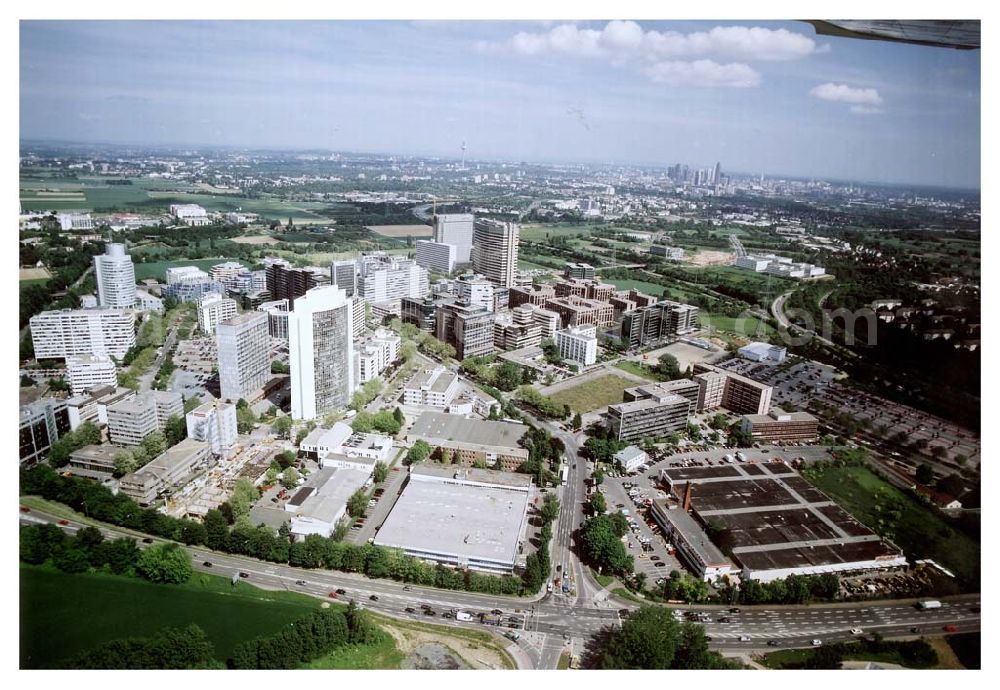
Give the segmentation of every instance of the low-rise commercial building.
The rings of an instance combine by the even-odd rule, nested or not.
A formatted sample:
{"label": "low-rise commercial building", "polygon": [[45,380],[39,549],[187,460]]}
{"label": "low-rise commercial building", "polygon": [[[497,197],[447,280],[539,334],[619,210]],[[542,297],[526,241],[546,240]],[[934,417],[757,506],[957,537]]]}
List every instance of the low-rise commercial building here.
{"label": "low-rise commercial building", "polygon": [[527,509],[532,493],[530,476],[423,463],[411,467],[409,480],[373,541],[377,545],[401,549],[408,555],[460,568],[500,574],[513,573],[526,543]]}
{"label": "low-rise commercial building", "polygon": [[706,581],[711,582],[739,571],[730,559],[713,543],[699,523],[680,506],[671,506],[665,499],[653,499],[650,513],[663,532],[665,538],[674,545],[682,561],[697,576]]}
{"label": "low-rise commercial building", "polygon": [[818,419],[807,412],[787,412],[778,407],[773,407],[768,414],[758,414],[744,415],[741,419],[741,430],[752,437],[754,441],[770,443],[813,442],[818,438]]}
{"label": "low-rise commercial building", "polygon": [[614,454],[614,460],[621,465],[624,470],[629,473],[635,472],[641,466],[650,459],[646,452],[634,445],[630,445]]}
{"label": "low-rise commercial building", "polygon": [[189,226],[202,226],[212,223],[205,209],[199,205],[193,204],[172,204],[169,208],[171,215],[175,217],[179,221]]}
{"label": "low-rise commercial building", "polygon": [[302,456],[318,461],[323,466],[335,462],[337,458],[347,458],[368,460],[373,462],[387,460],[392,446],[392,439],[387,436],[364,433],[356,433],[345,423],[337,422],[330,428],[317,428],[312,430],[299,445],[299,451]]}
{"label": "low-rise commercial building", "polygon": [[183,440],[135,472],[124,475],[120,482],[120,490],[141,505],[150,505],[163,493],[184,483],[200,471],[208,467],[211,459],[211,449],[207,443],[188,438]]}
{"label": "low-rise commercial building", "polygon": [[89,445],[80,448],[70,454],[68,465],[76,474],[99,480],[111,477],[115,471],[115,457],[122,452],[121,448],[110,445]]}
{"label": "low-rise commercial building", "polygon": [[403,401],[406,405],[417,405],[444,409],[451,403],[460,388],[458,373],[441,366],[419,371],[404,388]]}
{"label": "low-rise commercial building", "polygon": [[298,540],[312,534],[328,537],[333,533],[337,524],[346,514],[347,502],[352,495],[367,484],[373,472],[373,464],[366,463],[336,468],[332,467],[325,467],[311,474],[305,484],[298,488],[285,505],[285,510],[291,514],[290,526],[291,532]]}
{"label": "low-rise commercial building", "polygon": [[784,361],[788,350],[784,347],[773,345],[763,342],[753,342],[738,349],[738,353],[741,358],[756,362],[768,363],[772,363],[776,364]]}
{"label": "low-rise commercial building", "polygon": [[404,440],[410,444],[422,439],[429,444],[433,451],[432,456],[469,467],[479,463],[508,472],[516,471],[528,458],[528,451],[518,443],[527,431],[527,426],[508,422],[476,420],[445,413],[424,411],[406,434]]}
{"label": "low-rise commercial building", "polygon": [[591,280],[595,278],[595,271],[594,267],[586,263],[566,262],[564,269],[564,277],[568,279],[572,279]]}

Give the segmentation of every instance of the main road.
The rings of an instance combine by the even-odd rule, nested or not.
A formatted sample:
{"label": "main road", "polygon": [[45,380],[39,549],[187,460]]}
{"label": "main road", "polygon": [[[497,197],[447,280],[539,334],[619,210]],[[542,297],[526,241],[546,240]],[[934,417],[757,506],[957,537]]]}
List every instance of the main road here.
{"label": "main road", "polygon": [[[369,578],[359,574],[297,568],[214,551],[201,547],[185,546],[197,570],[246,581],[264,589],[295,591],[326,600],[338,589],[346,590],[337,600],[353,599],[366,608],[400,619],[420,619],[453,627],[492,630],[480,623],[441,619],[440,613],[460,609],[475,613],[503,610],[505,626],[517,628],[523,636],[516,650],[510,645],[519,663],[535,668],[554,668],[567,639],[587,639],[605,627],[619,625],[623,614],[639,607],[634,602],[608,600],[609,608],[594,607],[581,586],[589,575],[573,564],[577,585],[576,597],[563,599],[547,594],[518,598],[438,589]],[[919,610],[912,600],[855,602],[807,606],[743,606],[739,612],[728,612],[725,606],[683,606],[681,610],[707,614],[708,620],[703,622],[712,648],[725,653],[745,653],[770,649],[769,640],[781,647],[808,647],[814,639],[830,642],[852,638],[852,628],[889,637],[907,637],[942,634],[944,626],[954,626],[955,632],[978,632],[981,623],[978,593],[946,598],[939,609]],[[19,515],[21,524],[60,523],[59,517],[35,509]],[[104,524],[100,528],[106,538],[137,537],[144,535]],[[62,529],[72,533],[85,525],[81,522],[63,520]],[[427,604],[438,614],[432,617],[420,614],[421,604]],[[138,543],[141,548],[164,540],[148,538]],[[540,646],[530,640],[542,639]]]}

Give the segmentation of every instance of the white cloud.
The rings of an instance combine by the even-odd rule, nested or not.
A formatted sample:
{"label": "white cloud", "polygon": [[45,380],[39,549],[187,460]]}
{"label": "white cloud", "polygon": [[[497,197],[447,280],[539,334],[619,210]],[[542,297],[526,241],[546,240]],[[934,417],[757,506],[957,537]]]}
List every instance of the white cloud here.
{"label": "white cloud", "polygon": [[698,60],[693,62],[681,61],[666,61],[654,63],[642,71],[655,82],[675,86],[748,88],[758,86],[761,80],[760,74],[747,65],[740,63],[719,64],[711,60]]}
{"label": "white cloud", "polygon": [[877,90],[873,88],[862,88],[852,87],[845,84],[836,84],[829,82],[818,86],[810,90],[809,94],[820,99],[869,107],[881,105],[883,101]]}
{"label": "white cloud", "polygon": [[645,30],[635,21],[613,20],[600,29],[581,29],[573,24],[561,24],[545,32],[520,32],[504,44],[493,44],[493,48],[530,56],[548,53],[590,57],[621,58],[630,57],[651,61],[671,57],[694,57],[715,56],[749,60],[773,61],[799,59],[821,50],[810,37],[783,29],[769,29],[761,27],[715,27],[708,31],[685,33],[670,31]]}
{"label": "white cloud", "polygon": [[850,107],[850,112],[857,114],[868,115],[881,114],[885,111],[878,107],[866,105],[854,105]]}

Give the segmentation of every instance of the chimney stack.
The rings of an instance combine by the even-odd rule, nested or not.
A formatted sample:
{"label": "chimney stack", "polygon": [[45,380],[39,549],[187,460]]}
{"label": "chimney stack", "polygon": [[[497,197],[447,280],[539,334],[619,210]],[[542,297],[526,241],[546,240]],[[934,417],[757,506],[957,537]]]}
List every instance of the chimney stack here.
{"label": "chimney stack", "polygon": [[686,513],[690,511],[690,507],[692,487],[692,483],[688,482],[685,488],[683,502],[683,509]]}

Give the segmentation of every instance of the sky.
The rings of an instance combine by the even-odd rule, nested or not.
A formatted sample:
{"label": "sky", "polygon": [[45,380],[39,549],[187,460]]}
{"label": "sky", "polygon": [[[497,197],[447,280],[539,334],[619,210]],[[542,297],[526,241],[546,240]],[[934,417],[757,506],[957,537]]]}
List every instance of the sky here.
{"label": "sky", "polygon": [[310,149],[459,157],[464,140],[468,159],[708,166],[720,162],[724,171],[878,182],[976,188],[980,186],[980,52],[820,36],[804,22],[590,21],[573,22],[235,21],[22,21],[20,27],[20,137],[81,142]]}

